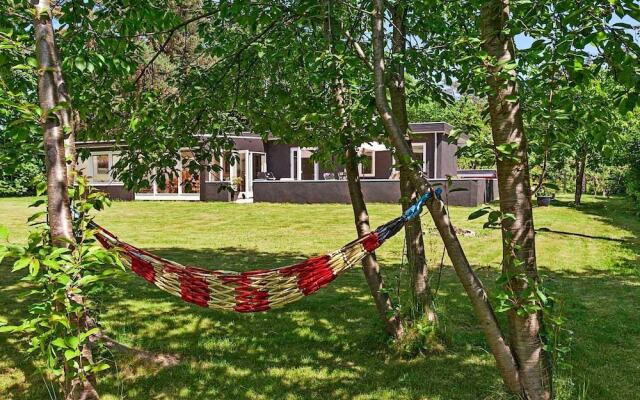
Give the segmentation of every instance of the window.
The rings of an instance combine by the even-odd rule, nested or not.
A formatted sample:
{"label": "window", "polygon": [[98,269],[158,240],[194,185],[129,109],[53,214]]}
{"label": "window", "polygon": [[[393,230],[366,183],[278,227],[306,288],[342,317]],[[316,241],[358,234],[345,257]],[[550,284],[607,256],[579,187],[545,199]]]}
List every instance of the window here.
{"label": "window", "polygon": [[208,174],[208,181],[211,182],[216,182],[221,181],[222,173],[222,165],[220,161],[220,160],[214,158],[211,162],[211,169]]}
{"label": "window", "polygon": [[424,172],[429,172],[427,171],[426,148],[426,143],[412,143],[412,148],[414,155],[414,159],[420,163],[421,165],[421,170]]}
{"label": "window", "polygon": [[303,149],[300,153],[301,156],[300,165],[301,180],[316,180],[316,163],[310,159],[314,151],[307,149]]}
{"label": "window", "polygon": [[290,150],[290,177],[294,180],[319,180],[319,164],[311,159],[313,153],[316,148],[308,148],[292,147]]}
{"label": "window", "polygon": [[266,172],[266,154],[262,153],[251,153],[252,157],[252,179],[261,179],[262,174],[260,173]]}
{"label": "window", "polygon": [[366,149],[362,149],[361,153],[359,169],[360,167],[360,175],[363,177],[375,177],[375,151]]}
{"label": "window", "polygon": [[104,154],[96,154],[92,155],[93,163],[93,168],[92,181],[102,183],[111,181],[110,172],[110,156],[109,152]]}
{"label": "window", "polygon": [[290,151],[290,178],[294,180],[295,180],[299,179],[298,174],[298,166],[299,152],[299,148],[291,148]]}

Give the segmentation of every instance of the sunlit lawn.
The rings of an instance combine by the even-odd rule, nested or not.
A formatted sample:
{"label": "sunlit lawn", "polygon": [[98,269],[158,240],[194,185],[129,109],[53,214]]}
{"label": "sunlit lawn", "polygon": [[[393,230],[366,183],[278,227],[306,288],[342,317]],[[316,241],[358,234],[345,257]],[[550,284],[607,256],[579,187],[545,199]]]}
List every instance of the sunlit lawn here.
{"label": "sunlit lawn", "polygon": [[[495,366],[466,298],[449,264],[445,266],[437,299],[447,348],[443,353],[406,360],[391,354],[360,270],[351,271],[315,295],[282,309],[254,315],[226,313],[199,308],[170,297],[130,273],[112,281],[114,288],[102,300],[102,321],[107,332],[126,344],[150,350],[177,354],[183,360],[178,366],[161,369],[136,364],[115,354],[115,368],[98,382],[104,399],[305,399],[309,398],[370,399],[505,399]],[[584,235],[580,236],[543,232],[537,236],[539,266],[549,286],[557,293],[574,339],[563,375],[563,385],[573,384],[572,398],[586,388],[588,399],[639,399],[640,355],[640,223],[629,202],[619,198],[606,200],[587,197],[584,207],[570,208],[567,197],[553,207],[535,209],[535,226]],[[97,220],[126,240],[183,263],[226,269],[249,269],[287,265],[302,258],[334,250],[354,237],[351,211],[348,205],[303,205],[164,202],[115,202],[112,208],[102,213]],[[14,341],[0,335],[0,399],[47,399],[41,378],[17,350]],[[474,230],[477,236],[460,238],[469,258],[486,285],[492,288],[501,257],[498,230],[482,230],[480,221],[466,221],[471,209],[451,208],[454,224]],[[4,262],[0,276],[0,316],[15,322],[24,312],[16,276],[9,273],[9,263]],[[0,199],[0,224],[10,227],[12,241],[24,241],[29,199]],[[402,242],[398,236],[380,249],[379,254],[388,281],[394,281],[401,266]],[[373,204],[369,208],[375,226],[397,215],[398,206]],[[427,237],[431,263],[440,258],[442,246],[431,230]],[[429,218],[423,218],[426,228],[433,226]]]}

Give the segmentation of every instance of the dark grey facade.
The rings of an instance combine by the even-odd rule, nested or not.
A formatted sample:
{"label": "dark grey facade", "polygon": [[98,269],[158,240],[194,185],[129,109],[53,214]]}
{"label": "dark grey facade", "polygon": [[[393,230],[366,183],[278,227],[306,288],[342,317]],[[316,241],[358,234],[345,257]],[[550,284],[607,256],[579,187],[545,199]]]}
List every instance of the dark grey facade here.
{"label": "dark grey facade", "polygon": [[[317,203],[340,203],[345,204],[350,203],[350,199],[347,182],[342,180],[328,180],[326,181],[255,181],[253,191],[253,202],[288,203],[310,204]],[[454,180],[450,189],[464,189],[460,191],[445,192],[443,200],[450,205],[473,207],[496,200],[497,192],[497,180]],[[365,201],[381,203],[399,203],[400,197],[399,180],[385,180],[371,179],[360,181]],[[447,184],[447,180],[431,180],[432,185],[439,185],[443,187]]]}
{"label": "dark grey facade", "polygon": [[[233,163],[214,161],[222,167],[223,173],[208,173],[203,169],[198,176],[191,175],[184,167],[169,189],[154,187],[137,193],[126,190],[123,184],[105,177],[105,165],[112,166],[116,161],[117,151],[113,143],[103,142],[79,143],[78,147],[91,150],[91,158],[83,164],[89,176],[97,173],[96,185],[113,199],[128,200],[173,200],[232,201],[236,199],[252,199],[256,202],[319,203],[350,203],[343,165],[327,163],[319,164],[311,160],[312,149],[285,143],[271,136],[265,139],[253,133],[244,133],[227,137],[234,141],[234,147],[239,156]],[[496,181],[489,171],[462,171],[458,173],[456,155],[458,144],[450,135],[452,127],[444,122],[410,123],[410,141],[414,149],[416,160],[422,163],[425,174],[435,184],[445,184],[447,178],[455,177],[453,188],[465,188],[449,195],[449,204],[472,206],[495,200],[497,196]],[[398,176],[392,151],[380,143],[373,142],[362,145],[361,151],[371,159],[362,166],[361,182],[365,199],[370,202],[397,203],[400,199]],[[236,196],[221,188],[233,184],[239,188]],[[197,185],[184,186],[184,182],[192,182],[195,177]],[[273,176],[276,180],[264,180],[264,176]],[[237,177],[242,177],[238,184]]]}
{"label": "dark grey facade", "polygon": [[123,184],[110,184],[108,185],[96,185],[95,188],[105,193],[110,199],[115,200],[123,200],[127,201],[135,199],[135,194],[131,191],[126,189]]}

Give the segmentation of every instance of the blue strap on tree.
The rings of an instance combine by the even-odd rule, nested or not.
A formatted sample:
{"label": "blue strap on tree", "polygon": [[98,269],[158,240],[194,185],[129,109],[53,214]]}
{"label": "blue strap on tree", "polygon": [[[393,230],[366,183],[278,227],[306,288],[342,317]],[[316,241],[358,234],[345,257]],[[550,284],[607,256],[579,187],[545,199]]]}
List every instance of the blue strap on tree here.
{"label": "blue strap on tree", "polygon": [[[424,194],[410,207],[405,211],[402,217],[403,221],[408,221],[414,218],[419,215],[421,211],[423,206],[426,202],[431,196],[431,192],[429,191]],[[437,187],[435,191],[436,198],[441,199],[442,188]]]}

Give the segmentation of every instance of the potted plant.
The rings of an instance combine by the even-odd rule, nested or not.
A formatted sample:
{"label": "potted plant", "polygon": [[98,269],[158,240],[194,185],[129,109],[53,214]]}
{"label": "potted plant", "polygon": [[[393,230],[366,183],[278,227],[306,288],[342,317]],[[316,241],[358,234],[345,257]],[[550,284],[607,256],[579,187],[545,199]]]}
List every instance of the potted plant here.
{"label": "potted plant", "polygon": [[231,195],[231,199],[232,201],[236,201],[240,192],[242,187],[243,179],[242,177],[236,177],[231,180],[230,191]]}
{"label": "potted plant", "polygon": [[537,205],[545,207],[550,205],[553,198],[554,200],[555,197],[555,193],[550,190],[549,185],[545,185],[538,190],[536,194]]}

